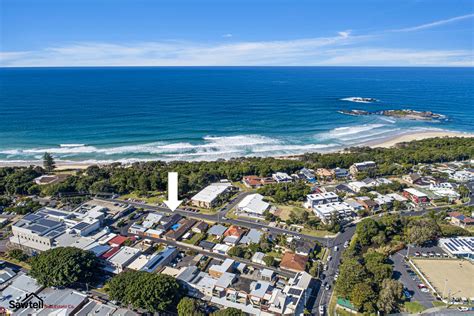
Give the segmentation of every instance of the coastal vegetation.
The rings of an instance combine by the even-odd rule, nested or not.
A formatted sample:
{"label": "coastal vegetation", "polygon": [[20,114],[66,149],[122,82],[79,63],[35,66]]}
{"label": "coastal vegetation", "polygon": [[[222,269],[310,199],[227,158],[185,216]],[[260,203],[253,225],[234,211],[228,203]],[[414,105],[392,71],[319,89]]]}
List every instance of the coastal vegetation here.
{"label": "coastal vegetation", "polygon": [[[400,175],[409,172],[412,166],[418,163],[434,163],[468,159],[474,157],[474,138],[434,138],[400,144],[394,148],[353,147],[337,153],[309,153],[296,160],[271,158],[239,158],[227,160],[191,162],[164,162],[160,161],[138,162],[128,166],[116,163],[100,167],[92,166],[73,175],[58,183],[40,186],[34,183],[33,179],[47,172],[41,167],[8,167],[0,168],[0,195],[30,195],[35,194],[62,197],[79,193],[87,194],[108,193],[125,194],[135,192],[146,194],[151,191],[164,192],[167,186],[167,172],[174,171],[179,173],[179,189],[183,198],[190,196],[211,182],[226,178],[232,181],[240,181],[244,175],[268,176],[277,171],[292,173],[304,167],[313,168],[347,168],[355,162],[370,160],[376,161],[378,167],[370,176]],[[301,183],[270,185],[261,191],[279,201],[299,200],[308,189]],[[359,177],[368,176],[360,173]]]}
{"label": "coastal vegetation", "polygon": [[51,172],[55,169],[55,161],[52,155],[51,154],[46,152],[43,156],[43,168],[44,168],[46,172],[50,173]]}

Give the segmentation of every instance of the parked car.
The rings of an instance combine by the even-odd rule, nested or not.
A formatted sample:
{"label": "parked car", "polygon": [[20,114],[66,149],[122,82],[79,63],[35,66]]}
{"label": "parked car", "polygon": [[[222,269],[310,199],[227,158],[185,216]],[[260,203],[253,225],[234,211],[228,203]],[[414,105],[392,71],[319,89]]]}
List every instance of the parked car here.
{"label": "parked car", "polygon": [[320,315],[324,315],[325,310],[325,306],[324,305],[320,305],[319,307],[319,311]]}
{"label": "parked car", "polygon": [[408,299],[410,299],[412,296],[406,287],[405,289],[404,287],[403,292],[404,296]]}

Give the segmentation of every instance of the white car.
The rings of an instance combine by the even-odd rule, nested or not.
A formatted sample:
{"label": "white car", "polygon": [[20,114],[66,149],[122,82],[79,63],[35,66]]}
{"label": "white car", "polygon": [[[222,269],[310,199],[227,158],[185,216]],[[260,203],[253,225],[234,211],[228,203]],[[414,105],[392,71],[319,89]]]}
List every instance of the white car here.
{"label": "white car", "polygon": [[324,305],[320,305],[319,308],[319,313],[322,315],[324,315],[325,310],[325,306]]}
{"label": "white car", "polygon": [[335,253],[336,252],[338,251],[338,247],[336,245],[334,248]]}
{"label": "white car", "polygon": [[328,256],[327,259],[328,263],[332,258],[332,256]]}

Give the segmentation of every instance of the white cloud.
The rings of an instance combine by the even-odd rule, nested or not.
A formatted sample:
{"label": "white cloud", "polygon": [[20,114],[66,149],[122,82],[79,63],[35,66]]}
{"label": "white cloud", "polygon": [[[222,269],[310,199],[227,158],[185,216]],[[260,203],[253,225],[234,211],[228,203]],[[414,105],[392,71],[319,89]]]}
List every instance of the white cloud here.
{"label": "white cloud", "polygon": [[350,36],[351,30],[346,30],[348,31],[344,31],[338,32],[338,35],[344,38],[346,38]]}
{"label": "white cloud", "polygon": [[216,43],[200,43],[180,41],[147,42],[122,44],[87,42],[74,43],[51,47],[42,50],[22,52],[5,52],[0,55],[0,65],[9,67],[16,66],[22,67],[27,66],[220,66],[224,65],[233,66],[246,66],[315,65],[364,65],[381,66],[385,65],[402,66],[474,66],[472,52],[467,50],[421,50],[389,49],[367,46],[367,42],[374,39],[373,35],[352,35],[350,31],[343,31],[334,36],[291,40],[250,42]]}
{"label": "white cloud", "polygon": [[232,38],[233,36],[233,34],[229,33],[225,34],[223,34],[222,37],[225,38]]}
{"label": "white cloud", "polygon": [[392,30],[394,32],[408,32],[421,30],[426,29],[428,29],[442,25],[458,21],[467,19],[472,18],[474,17],[474,12],[473,14],[469,14],[455,17],[447,19],[435,21],[430,23],[420,25],[416,26]]}

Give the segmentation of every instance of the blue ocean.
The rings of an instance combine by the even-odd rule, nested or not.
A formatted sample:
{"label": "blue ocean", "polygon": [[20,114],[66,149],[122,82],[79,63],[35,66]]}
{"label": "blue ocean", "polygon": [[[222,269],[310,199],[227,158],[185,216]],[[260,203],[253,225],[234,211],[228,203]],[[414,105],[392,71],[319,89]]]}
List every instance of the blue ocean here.
{"label": "blue ocean", "polygon": [[[448,130],[474,133],[474,68],[396,68],[356,67],[124,67],[117,68],[0,68],[0,161],[30,161],[40,159],[44,152],[51,152],[58,160],[98,162],[148,160],[211,160],[243,156],[270,156],[333,151],[350,146],[365,144],[404,133],[428,130]],[[447,119],[435,122],[412,121],[379,116],[348,116],[337,111],[347,109],[378,110],[407,109],[427,110],[446,115]],[[351,97],[368,97],[378,99],[373,103],[359,103],[343,100]]]}

